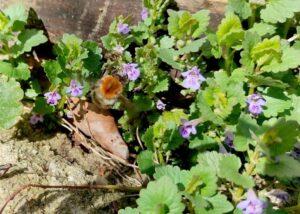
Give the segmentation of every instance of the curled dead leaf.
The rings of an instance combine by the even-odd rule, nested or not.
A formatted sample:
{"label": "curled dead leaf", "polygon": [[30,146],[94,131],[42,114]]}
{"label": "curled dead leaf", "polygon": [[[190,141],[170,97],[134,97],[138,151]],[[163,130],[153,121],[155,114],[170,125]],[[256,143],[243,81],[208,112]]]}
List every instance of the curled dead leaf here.
{"label": "curled dead leaf", "polygon": [[95,104],[84,101],[80,101],[77,99],[72,99],[73,103],[74,123],[75,126],[86,135],[94,139],[102,147],[106,150],[115,155],[125,160],[127,160],[129,156],[129,152],[127,144],[125,143],[120,134],[115,122],[114,117],[110,114],[108,110],[103,109],[99,109]]}

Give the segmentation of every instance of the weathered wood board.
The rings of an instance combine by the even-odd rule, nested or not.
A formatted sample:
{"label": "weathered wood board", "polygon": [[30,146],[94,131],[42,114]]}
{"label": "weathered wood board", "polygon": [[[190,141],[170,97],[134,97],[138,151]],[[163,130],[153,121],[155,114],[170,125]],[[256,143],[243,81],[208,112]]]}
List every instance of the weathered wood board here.
{"label": "weathered wood board", "polygon": [[[0,8],[2,9],[11,4],[18,2],[24,3],[27,8],[33,8],[43,22],[47,30],[52,41],[56,41],[64,33],[73,33],[84,39],[90,39],[99,41],[100,37],[107,32],[109,25],[116,16],[121,15],[127,16],[129,15],[133,17],[133,22],[137,22],[140,18],[140,13],[142,6],[142,0],[49,0],[0,0]],[[212,20],[211,24],[214,28],[220,20],[224,12],[227,0],[176,0],[180,9],[188,10],[194,12],[202,8],[206,8],[210,10],[212,15]]]}

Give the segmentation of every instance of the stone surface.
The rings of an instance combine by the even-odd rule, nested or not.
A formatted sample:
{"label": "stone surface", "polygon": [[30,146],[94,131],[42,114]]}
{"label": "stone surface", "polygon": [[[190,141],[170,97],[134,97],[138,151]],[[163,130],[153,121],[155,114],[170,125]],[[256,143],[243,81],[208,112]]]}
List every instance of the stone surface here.
{"label": "stone surface", "polygon": [[[37,13],[43,22],[47,30],[52,41],[56,41],[64,33],[73,33],[84,39],[90,39],[98,41],[102,35],[106,34],[109,26],[113,19],[118,15],[131,16],[135,24],[140,18],[141,4],[142,0],[50,0],[52,1],[44,0],[24,0],[22,1],[28,8],[32,7]],[[227,0],[176,0],[180,9],[185,9],[194,12],[200,10],[198,9],[206,8],[210,10],[212,15],[211,24],[214,28],[218,24],[224,12]],[[18,0],[0,0],[0,8],[4,8],[9,5],[20,1]]]}

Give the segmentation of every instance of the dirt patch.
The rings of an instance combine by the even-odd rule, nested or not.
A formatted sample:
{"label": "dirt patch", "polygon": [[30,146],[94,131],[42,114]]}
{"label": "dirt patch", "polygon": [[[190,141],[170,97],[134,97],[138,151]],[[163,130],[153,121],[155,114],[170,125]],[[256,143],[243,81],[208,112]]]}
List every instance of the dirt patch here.
{"label": "dirt patch", "polygon": [[[21,186],[25,184],[31,183],[53,185],[72,185],[97,184],[101,183],[101,176],[99,176],[99,170],[103,165],[103,160],[99,159],[94,153],[85,153],[80,147],[73,147],[69,139],[65,134],[59,133],[52,135],[48,135],[40,131],[31,133],[30,137],[23,137],[18,139],[16,135],[19,132],[15,129],[7,131],[0,131],[0,165],[10,163],[14,165],[4,176],[0,178],[0,202],[3,203],[8,196]],[[9,204],[3,213],[110,213],[106,207],[112,202],[118,200],[125,195],[122,193],[109,193],[98,190],[92,191],[47,190],[33,188],[23,191]]]}

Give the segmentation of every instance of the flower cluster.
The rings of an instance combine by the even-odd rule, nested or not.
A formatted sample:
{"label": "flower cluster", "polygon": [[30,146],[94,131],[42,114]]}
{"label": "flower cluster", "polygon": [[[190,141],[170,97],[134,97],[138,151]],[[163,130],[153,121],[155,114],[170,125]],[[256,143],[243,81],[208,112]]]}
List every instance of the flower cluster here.
{"label": "flower cluster", "polygon": [[83,86],[75,80],[71,80],[70,85],[67,89],[66,92],[72,96],[75,97],[81,96],[83,92],[82,89],[83,91]]}
{"label": "flower cluster", "polygon": [[156,103],[156,108],[159,110],[163,110],[161,111],[165,110],[166,104],[164,103],[159,99]]}
{"label": "flower cluster", "polygon": [[263,214],[264,210],[266,207],[266,203],[258,198],[255,193],[251,188],[247,193],[247,199],[240,202],[237,206],[237,208],[241,209],[243,213],[244,214]]}
{"label": "flower cluster", "polygon": [[255,93],[253,94],[248,96],[247,100],[248,108],[249,112],[254,116],[256,116],[262,113],[263,109],[263,107],[266,103],[266,102],[262,96],[259,94]]}
{"label": "flower cluster", "polygon": [[48,92],[44,94],[44,95],[46,99],[48,104],[52,106],[54,106],[58,104],[58,102],[61,98],[60,94],[58,92],[54,91],[52,92]]}
{"label": "flower cluster", "polygon": [[190,138],[191,133],[192,134],[195,135],[197,133],[196,126],[192,121],[187,121],[189,120],[182,119],[181,121],[182,125],[179,127],[179,131],[181,136],[186,139]]}
{"label": "flower cluster", "polygon": [[119,23],[117,27],[118,33],[125,35],[129,33],[131,31],[128,24],[123,23]]}
{"label": "flower cluster", "polygon": [[141,19],[144,20],[148,18],[149,14],[147,9],[145,8],[143,8],[141,12]]}
{"label": "flower cluster", "polygon": [[138,79],[140,75],[140,70],[138,69],[138,65],[134,63],[126,63],[128,64],[123,64],[123,75],[126,75],[127,76],[129,80],[134,81]]}
{"label": "flower cluster", "polygon": [[197,67],[193,67],[193,68],[187,71],[182,73],[182,75],[184,78],[182,85],[185,88],[194,90],[198,90],[200,87],[202,82],[206,80],[201,74],[199,69]]}

